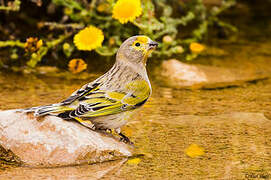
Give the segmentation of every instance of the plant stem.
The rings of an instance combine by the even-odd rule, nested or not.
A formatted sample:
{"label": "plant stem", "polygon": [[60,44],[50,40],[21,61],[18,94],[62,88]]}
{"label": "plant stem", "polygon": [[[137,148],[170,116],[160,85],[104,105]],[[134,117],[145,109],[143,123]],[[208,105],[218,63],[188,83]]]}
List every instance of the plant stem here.
{"label": "plant stem", "polygon": [[76,29],[81,29],[85,26],[83,24],[73,23],[67,24],[63,24],[55,22],[44,22],[44,26],[48,26],[53,28],[56,29],[65,29],[69,28]]}
{"label": "plant stem", "polygon": [[12,47],[16,46],[22,48],[24,48],[24,43],[19,41],[19,40],[14,41],[10,40],[6,41],[0,41],[0,49],[2,47],[6,47],[11,46]]}

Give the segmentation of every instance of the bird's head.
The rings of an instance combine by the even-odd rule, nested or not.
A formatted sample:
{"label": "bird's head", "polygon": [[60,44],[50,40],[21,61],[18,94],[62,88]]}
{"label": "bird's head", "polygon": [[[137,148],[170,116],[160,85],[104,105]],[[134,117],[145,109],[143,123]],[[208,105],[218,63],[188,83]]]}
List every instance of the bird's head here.
{"label": "bird's head", "polygon": [[132,63],[144,63],[142,64],[146,65],[147,58],[150,53],[158,46],[158,43],[153,41],[148,37],[143,35],[139,35],[137,36],[133,36],[129,38],[125,41],[123,43],[120,47],[117,53],[117,61],[122,61],[122,60],[131,62]]}

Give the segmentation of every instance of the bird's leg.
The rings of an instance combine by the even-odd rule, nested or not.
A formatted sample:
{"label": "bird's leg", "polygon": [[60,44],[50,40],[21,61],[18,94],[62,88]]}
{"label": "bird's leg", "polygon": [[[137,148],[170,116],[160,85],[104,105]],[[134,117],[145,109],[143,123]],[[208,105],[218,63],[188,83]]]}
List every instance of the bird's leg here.
{"label": "bird's leg", "polygon": [[120,141],[121,141],[127,144],[133,145],[134,143],[131,141],[130,140],[128,137],[121,133],[118,134],[121,136]]}
{"label": "bird's leg", "polygon": [[120,128],[117,129],[116,130],[115,128],[116,134],[117,132],[120,137],[120,141],[121,141],[127,144],[133,145],[134,143],[130,141],[130,139],[128,137],[121,133]]}
{"label": "bird's leg", "polygon": [[95,129],[101,132],[112,134],[112,130],[109,128],[102,128],[100,127]]}

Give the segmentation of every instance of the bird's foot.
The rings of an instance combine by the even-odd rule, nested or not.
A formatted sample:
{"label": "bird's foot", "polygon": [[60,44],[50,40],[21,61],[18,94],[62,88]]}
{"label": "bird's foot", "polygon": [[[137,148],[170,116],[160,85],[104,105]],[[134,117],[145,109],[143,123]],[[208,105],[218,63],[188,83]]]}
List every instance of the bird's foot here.
{"label": "bird's foot", "polygon": [[112,129],[107,128],[103,128],[99,127],[100,128],[96,128],[97,131],[105,133],[112,134]]}
{"label": "bird's foot", "polygon": [[118,133],[120,137],[120,141],[125,143],[128,144],[132,145],[135,144],[131,141],[130,140],[129,138],[120,132],[121,133]]}
{"label": "bird's foot", "polygon": [[112,129],[106,129],[104,130],[110,134],[112,134]]}

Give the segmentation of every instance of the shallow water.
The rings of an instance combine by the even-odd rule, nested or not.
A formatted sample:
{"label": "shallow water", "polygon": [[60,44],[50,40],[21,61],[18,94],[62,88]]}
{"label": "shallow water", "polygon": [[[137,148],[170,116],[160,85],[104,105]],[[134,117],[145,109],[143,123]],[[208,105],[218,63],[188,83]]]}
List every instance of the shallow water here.
{"label": "shallow water", "polygon": [[[154,80],[152,81],[153,89],[153,95],[143,108],[137,119],[133,119],[123,128],[124,132],[135,144],[135,157],[128,160],[110,162],[106,163],[71,167],[34,169],[23,167],[9,167],[0,171],[0,179],[6,179],[10,178],[17,179],[110,179],[218,179],[245,179],[251,177],[271,178],[271,122],[270,118],[271,106],[271,80],[267,79],[251,83],[246,83],[241,87],[207,90],[178,90],[161,86]],[[1,73],[0,78],[0,109],[6,109],[23,108],[59,102],[67,97],[82,85],[94,79],[97,75],[91,76],[90,80],[78,80],[67,78],[27,75],[9,74]],[[196,158],[192,158],[186,155],[185,150],[192,144],[196,144],[204,149],[205,154]],[[264,54],[257,54],[257,59],[263,63],[271,56]],[[234,64],[224,57],[225,67]],[[222,66],[220,61],[209,61],[213,65],[219,62],[217,66]]]}

